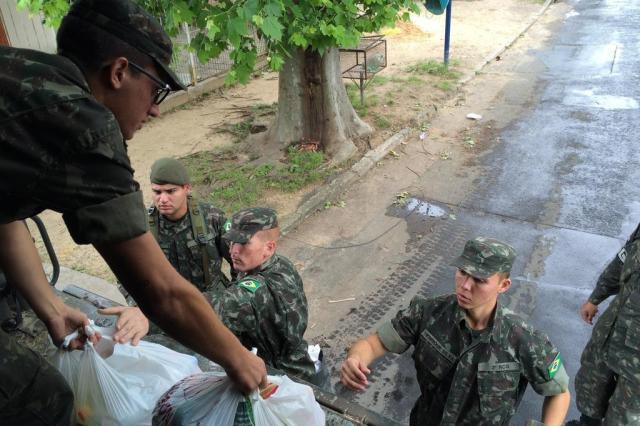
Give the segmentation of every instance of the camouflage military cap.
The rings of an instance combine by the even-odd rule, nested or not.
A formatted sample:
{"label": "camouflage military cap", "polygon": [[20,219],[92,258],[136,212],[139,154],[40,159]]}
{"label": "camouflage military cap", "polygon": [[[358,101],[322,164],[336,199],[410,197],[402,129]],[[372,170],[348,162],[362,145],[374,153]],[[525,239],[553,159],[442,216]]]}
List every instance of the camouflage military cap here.
{"label": "camouflage military cap", "polygon": [[173,158],[161,158],[154,162],[151,168],[150,179],[151,183],[161,185],[165,184],[184,185],[190,183],[190,179],[187,171],[183,164]]}
{"label": "camouflage military cap", "polygon": [[90,23],[109,33],[151,57],[162,76],[174,90],[182,90],[186,89],[168,65],[171,61],[172,55],[172,42],[156,18],[131,0],[76,0],[72,5],[68,15]]}
{"label": "camouflage military cap", "polygon": [[275,210],[268,208],[248,208],[240,211],[233,215],[231,223],[231,228],[228,232],[224,234],[223,238],[230,241],[243,244],[248,242],[257,231],[273,229],[278,227],[277,214]]}
{"label": "camouflage military cap", "polygon": [[477,237],[466,242],[463,253],[452,262],[452,265],[466,272],[474,277],[484,279],[489,277],[499,272],[510,272],[516,255],[515,249],[503,242],[493,239],[481,237]]}

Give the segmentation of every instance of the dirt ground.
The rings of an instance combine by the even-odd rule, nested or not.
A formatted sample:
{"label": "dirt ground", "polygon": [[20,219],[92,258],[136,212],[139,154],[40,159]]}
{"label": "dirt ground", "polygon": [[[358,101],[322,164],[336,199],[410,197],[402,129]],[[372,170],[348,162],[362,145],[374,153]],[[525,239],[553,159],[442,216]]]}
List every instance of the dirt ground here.
{"label": "dirt ground", "polygon": [[[376,129],[365,148],[373,148],[401,128],[410,127],[417,132],[428,129],[428,118],[436,113],[439,105],[456,96],[458,79],[407,71],[410,66],[430,60],[442,61],[444,38],[444,15],[436,16],[423,11],[422,15],[413,17],[412,21],[384,31],[388,41],[388,67],[380,73],[380,82],[367,88],[364,119]],[[151,164],[158,158],[166,156],[180,157],[200,151],[216,149],[234,144],[232,135],[220,131],[222,126],[240,122],[252,106],[277,102],[277,74],[268,72],[254,79],[246,86],[233,87],[175,109],[148,123],[129,144],[129,155],[147,202],[150,202],[148,176]],[[453,5],[452,40],[450,55],[454,70],[460,73],[460,77],[470,74],[483,59],[511,40],[523,27],[526,21],[540,10],[542,2],[534,0],[457,0]],[[60,262],[64,266],[114,282],[115,278],[92,246],[77,246],[70,237],[60,215],[49,211],[40,214],[46,225]],[[310,187],[293,194],[268,194],[263,204],[276,207],[282,217],[294,211],[305,196],[316,187]],[[274,148],[255,144],[252,148],[259,153]],[[420,115],[427,118],[418,121]]]}

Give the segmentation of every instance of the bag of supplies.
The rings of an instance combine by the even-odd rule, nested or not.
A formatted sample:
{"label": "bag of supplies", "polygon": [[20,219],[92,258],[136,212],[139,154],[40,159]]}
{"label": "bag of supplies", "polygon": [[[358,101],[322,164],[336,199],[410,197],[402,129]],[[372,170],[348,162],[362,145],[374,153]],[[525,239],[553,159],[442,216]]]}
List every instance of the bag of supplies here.
{"label": "bag of supplies", "polygon": [[50,361],[62,374],[69,384],[74,394],[74,422],[83,425],[150,425],[153,410],[159,397],[177,382],[188,376],[201,371],[195,357],[176,352],[158,344],[142,341],[136,346],[114,343],[111,337],[115,330],[111,328],[92,327],[91,331],[99,331],[103,337],[96,345],[86,342],[84,350],[68,351],[60,348]]}
{"label": "bag of supplies", "polygon": [[230,381],[224,373],[216,372],[205,372],[188,377],[177,383],[160,398],[153,413],[153,426],[185,426],[189,425],[212,426],[295,426],[299,425],[312,426],[325,426],[325,414],[315,399],[312,389],[308,386],[294,382],[286,376],[268,376],[269,386],[261,392],[257,390],[246,397],[234,389]]}

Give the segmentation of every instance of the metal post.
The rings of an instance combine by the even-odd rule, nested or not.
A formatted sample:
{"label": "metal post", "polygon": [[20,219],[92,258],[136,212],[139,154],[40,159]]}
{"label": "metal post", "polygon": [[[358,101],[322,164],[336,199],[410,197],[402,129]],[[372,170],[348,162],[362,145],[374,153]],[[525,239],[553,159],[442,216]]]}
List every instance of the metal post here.
{"label": "metal post", "polygon": [[449,0],[446,9],[445,33],[444,56],[444,62],[445,66],[448,66],[449,60],[450,36],[451,24],[451,16],[452,4],[453,0]]}
{"label": "metal post", "polygon": [[[193,87],[197,84],[197,77],[195,60],[193,52],[189,49],[190,69],[190,73]],[[191,38],[190,33],[190,29],[187,23],[183,23],[183,29],[186,35],[187,41],[187,45],[190,49]]]}

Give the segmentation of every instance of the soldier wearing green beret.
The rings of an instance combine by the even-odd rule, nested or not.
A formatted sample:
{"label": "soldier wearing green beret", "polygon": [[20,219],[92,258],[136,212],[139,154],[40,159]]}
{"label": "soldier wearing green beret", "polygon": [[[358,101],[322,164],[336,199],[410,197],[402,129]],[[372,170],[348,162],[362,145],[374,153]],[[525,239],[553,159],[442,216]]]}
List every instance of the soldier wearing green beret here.
{"label": "soldier wearing green beret", "polygon": [[[173,269],[148,230],[147,219],[138,183],[134,180],[126,143],[147,120],[160,114],[159,105],[171,91],[185,88],[169,67],[172,55],[172,43],[158,21],[131,0],[75,0],[57,32],[58,55],[0,45],[0,195],[4,203],[0,213],[0,265],[10,284],[23,295],[48,328],[54,343],[60,344],[65,336],[88,322],[86,315],[65,305],[48,285],[36,248],[22,220],[48,209],[60,212],[71,235],[77,243],[93,245],[150,318],[184,344],[221,364],[242,391],[254,390],[266,373],[264,363],[245,349],[220,321],[202,295]],[[62,376],[36,354],[19,345],[8,335],[0,330],[0,424],[70,424],[72,395]],[[79,347],[83,341],[75,340],[71,347]]]}
{"label": "soldier wearing green beret", "polygon": [[413,407],[410,418],[410,425],[507,425],[514,414],[528,384],[538,393],[545,397],[541,421],[547,425],[561,425],[568,410],[570,399],[567,376],[559,352],[544,334],[533,329],[519,317],[498,303],[498,295],[508,290],[511,284],[509,277],[516,250],[504,243],[493,239],[479,237],[467,242],[461,255],[452,262],[455,267],[455,294],[426,299],[415,296],[408,308],[398,312],[394,319],[382,325],[376,333],[355,343],[349,351],[341,370],[341,382],[352,390],[364,390],[368,383],[369,365],[387,352],[402,353],[412,346],[419,385],[422,393]]}
{"label": "soldier wearing green beret", "polygon": [[[148,210],[150,231],[158,242],[164,254],[175,269],[186,279],[194,285],[211,301],[217,298],[224,288],[229,285],[229,280],[222,270],[222,258],[231,264],[228,241],[222,239],[227,222],[224,212],[207,203],[196,201],[191,194],[192,189],[188,172],[181,162],[173,158],[161,158],[152,164],[150,176],[153,204]],[[120,307],[114,307],[100,310],[101,315],[120,315],[116,325],[120,330],[114,334],[114,340],[120,342],[131,342],[135,346],[143,336],[149,332],[149,322],[138,308]],[[120,290],[130,306],[138,306],[121,285]],[[155,326],[150,333],[159,333]]]}
{"label": "soldier wearing green beret", "polygon": [[268,365],[321,386],[328,382],[328,372],[323,368],[316,369],[308,353],[308,345],[303,336],[306,330],[308,317],[307,301],[304,291],[302,279],[289,259],[276,253],[279,230],[276,211],[268,208],[252,208],[239,211],[233,215],[230,230],[222,237],[231,242],[230,252],[234,268],[239,271],[237,279],[213,305],[222,320],[247,348],[257,348],[257,353]]}

